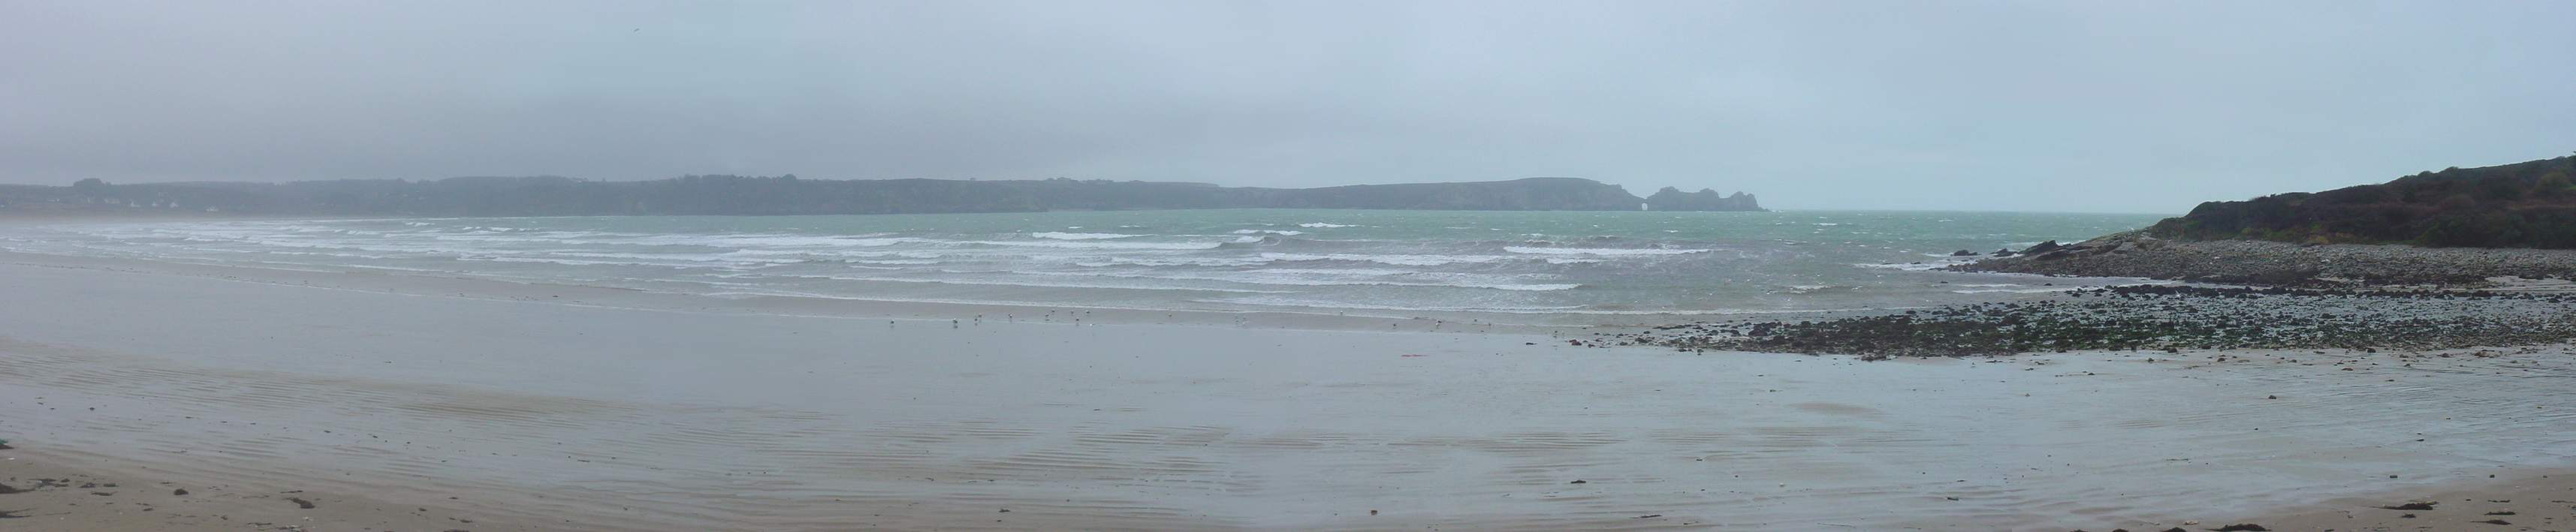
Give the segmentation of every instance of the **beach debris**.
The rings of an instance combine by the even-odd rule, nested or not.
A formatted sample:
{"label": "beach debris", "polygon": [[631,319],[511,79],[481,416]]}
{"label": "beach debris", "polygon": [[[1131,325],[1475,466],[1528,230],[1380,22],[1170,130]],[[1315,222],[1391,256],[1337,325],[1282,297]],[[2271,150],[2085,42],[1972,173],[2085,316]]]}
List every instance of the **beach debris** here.
{"label": "beach debris", "polygon": [[8,440],[4,439],[0,439],[0,450],[9,450],[15,448],[8,445]]}
{"label": "beach debris", "polygon": [[2476,521],[2473,522],[2480,523],[2498,525],[2510,525],[2510,522],[2500,519],[2488,519],[2490,520]]}
{"label": "beach debris", "polygon": [[2517,515],[2516,512],[2508,510],[2500,510],[2485,513],[2484,515],[2491,516],[2508,516]]}
{"label": "beach debris", "polygon": [[1399,357],[1406,358],[1411,358],[1424,357],[1427,355],[1417,354],[1404,354]]}
{"label": "beach debris", "polygon": [[2242,523],[2228,525],[2215,529],[2218,532],[2266,532],[2271,530],[2259,524]]}
{"label": "beach debris", "polygon": [[184,496],[190,493],[187,489],[182,488],[180,489],[175,489],[172,493],[172,495],[177,496]]}
{"label": "beach debris", "polygon": [[307,500],[300,498],[290,498],[290,501],[294,503],[301,509],[310,509],[317,508],[315,504]]}
{"label": "beach debris", "polygon": [[1663,514],[1650,514],[1636,517],[1636,519],[1641,519],[1656,518],[1663,517]]}
{"label": "beach debris", "polygon": [[1585,484],[1589,482],[1582,480],[1574,480],[1568,483],[1571,484]]}
{"label": "beach debris", "polygon": [[0,495],[21,493],[23,490],[4,484],[0,484]]}
{"label": "beach debris", "polygon": [[18,512],[23,512],[28,510],[0,510],[0,519],[7,519],[22,518],[27,516],[22,515],[18,515]]}

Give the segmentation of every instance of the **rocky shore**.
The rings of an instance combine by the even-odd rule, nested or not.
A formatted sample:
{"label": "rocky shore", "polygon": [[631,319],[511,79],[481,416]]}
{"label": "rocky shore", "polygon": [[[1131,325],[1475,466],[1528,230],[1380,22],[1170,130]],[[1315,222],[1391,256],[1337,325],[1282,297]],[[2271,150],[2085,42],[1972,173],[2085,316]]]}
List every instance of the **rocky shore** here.
{"label": "rocky shore", "polygon": [[2492,278],[2576,279],[2576,250],[2484,248],[2428,248],[2398,245],[2337,244],[2309,245],[2254,240],[2172,240],[2132,230],[2061,247],[2052,241],[2017,253],[2008,253],[1947,268],[1956,271],[2019,273],[2066,276],[2127,277],[2274,286],[2439,285],[2459,287],[2486,287]]}
{"label": "rocky shore", "polygon": [[2124,286],[2068,292],[2050,299],[1989,303],[1822,320],[1718,322],[1675,325],[1613,336],[1611,343],[1662,346],[1685,350],[1727,350],[1859,355],[1866,359],[1893,357],[1947,357],[2089,350],[2154,351],[2266,349],[2429,350],[2536,345],[2576,340],[2576,294],[2406,289],[2318,289],[2167,286]]}

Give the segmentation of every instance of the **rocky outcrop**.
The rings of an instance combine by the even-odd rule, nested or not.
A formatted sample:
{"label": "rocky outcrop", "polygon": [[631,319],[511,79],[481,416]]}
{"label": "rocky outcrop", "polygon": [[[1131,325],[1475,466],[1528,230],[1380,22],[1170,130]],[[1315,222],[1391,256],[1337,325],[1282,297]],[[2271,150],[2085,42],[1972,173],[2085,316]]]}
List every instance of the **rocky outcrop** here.
{"label": "rocky outcrop", "polygon": [[2399,243],[2438,247],[2511,247],[2576,249],[2576,157],[2561,157],[2496,166],[2426,172],[2380,184],[2356,186],[2322,192],[2277,194],[2244,201],[2206,202],[2181,217],[2166,219],[2149,228],[2155,236],[2199,240],[2251,239],[2304,243]]}
{"label": "rocky outcrop", "polygon": [[2077,276],[2126,277],[2277,286],[2361,284],[2482,285],[2491,277],[2518,277],[2528,279],[2576,279],[2576,250],[2469,248],[2425,248],[2396,245],[2332,244],[2301,244],[2248,240],[2195,241],[2160,238],[2146,231],[2131,231],[2062,246],[2047,242],[2014,256],[1989,258],[1949,268],[1955,270]]}
{"label": "rocky outcrop", "polygon": [[1685,193],[1674,187],[1664,187],[1645,199],[1648,210],[1661,211],[1763,211],[1753,195],[1738,191],[1732,195],[1722,196],[1710,188],[1693,193]]}

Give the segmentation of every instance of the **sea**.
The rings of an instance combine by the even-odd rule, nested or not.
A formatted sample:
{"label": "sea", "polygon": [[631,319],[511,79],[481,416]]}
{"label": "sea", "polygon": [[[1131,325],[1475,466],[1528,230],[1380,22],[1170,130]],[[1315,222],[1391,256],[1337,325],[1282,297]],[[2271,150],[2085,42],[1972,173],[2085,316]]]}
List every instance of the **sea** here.
{"label": "sea", "polygon": [[2165,215],[1898,211],[1604,212],[1386,211],[1245,209],[1215,210],[743,217],[713,216],[197,220],[25,225],[0,229],[0,250],[268,268],[350,270],[597,286],[734,298],[764,296],[1219,312],[1286,312],[1397,317],[1464,314],[1499,323],[1602,324],[1717,316],[1919,307],[2048,293],[2120,281],[1941,271],[1961,249],[1982,254],[2053,240],[2069,242],[2148,225]]}

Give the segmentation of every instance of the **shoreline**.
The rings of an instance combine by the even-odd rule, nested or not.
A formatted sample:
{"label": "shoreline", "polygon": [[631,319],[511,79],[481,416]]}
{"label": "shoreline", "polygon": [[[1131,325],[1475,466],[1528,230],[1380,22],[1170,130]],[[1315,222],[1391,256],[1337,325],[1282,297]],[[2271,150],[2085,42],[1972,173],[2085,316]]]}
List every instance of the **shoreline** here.
{"label": "shoreline", "polygon": [[[1751,527],[1788,528],[2164,529],[2211,515],[2287,518],[2350,501],[2478,486],[2485,474],[2555,474],[2572,463],[2552,442],[2576,441],[2560,413],[2576,411],[2542,382],[2576,373],[2563,344],[2495,356],[2404,358],[2395,354],[2220,351],[2173,357],[2107,352],[1864,363],[1854,358],[1568,345],[1562,337],[1390,320],[1313,328],[1236,327],[1148,315],[1016,322],[749,313],[718,300],[612,289],[344,273],[67,264],[0,256],[0,288],[59,305],[0,310],[0,434],[40,463],[45,473],[124,481],[243,485],[250,509],[302,511],[262,491],[309,490],[322,508],[427,508],[478,521],[471,529],[760,529],[1053,527],[1274,529]],[[72,488],[54,517],[118,516]],[[440,506],[461,492],[491,505]],[[2461,404],[2546,407],[2459,409]]]}
{"label": "shoreline", "polygon": [[[229,478],[216,474],[179,474],[142,466],[119,467],[115,457],[66,455],[39,450],[0,448],[0,530],[58,530],[135,531],[245,527],[262,530],[337,530],[353,526],[382,530],[505,531],[594,531],[659,529],[632,523],[605,525],[549,514],[542,517],[504,513],[516,502],[458,495],[441,501],[436,496],[402,498],[400,504],[379,499],[370,485],[304,481]],[[2576,468],[2502,469],[2486,476],[2349,495],[2255,511],[2219,512],[2125,525],[2077,522],[2015,528],[2019,530],[2106,529],[2132,525],[2147,530],[2213,530],[2247,523],[2275,531],[2392,530],[2441,530],[2493,526],[2516,530],[2549,529],[2576,520]],[[980,528],[959,523],[914,522],[889,529]],[[1960,523],[1922,522],[1897,526],[1910,529],[1955,529]],[[1017,522],[1019,528],[1082,524],[1087,521]],[[1859,528],[1850,524],[1815,523],[1834,528]],[[294,489],[315,484],[332,485],[329,489]],[[1208,523],[1190,528],[1239,528]]]}
{"label": "shoreline", "polygon": [[486,531],[613,530],[574,522],[497,514],[486,509],[512,504],[508,501],[485,500],[462,493],[451,499],[412,496],[399,505],[373,497],[374,487],[326,481],[252,478],[216,473],[190,474],[122,464],[129,461],[114,457],[41,449],[0,449],[0,510],[0,530],[86,530],[109,531],[197,530],[244,528],[259,530],[339,530],[357,527],[374,530]]}
{"label": "shoreline", "polygon": [[1988,256],[1972,262],[1944,267],[1949,271],[2032,274],[2071,277],[2125,277],[2283,287],[2380,287],[2410,285],[2474,289],[2497,285],[2500,278],[2576,280],[2576,249],[2488,248],[2433,248],[2396,244],[2303,244],[2256,240],[2175,240],[2148,235],[2145,230],[2131,230],[2059,247],[2052,241],[2009,255]]}

